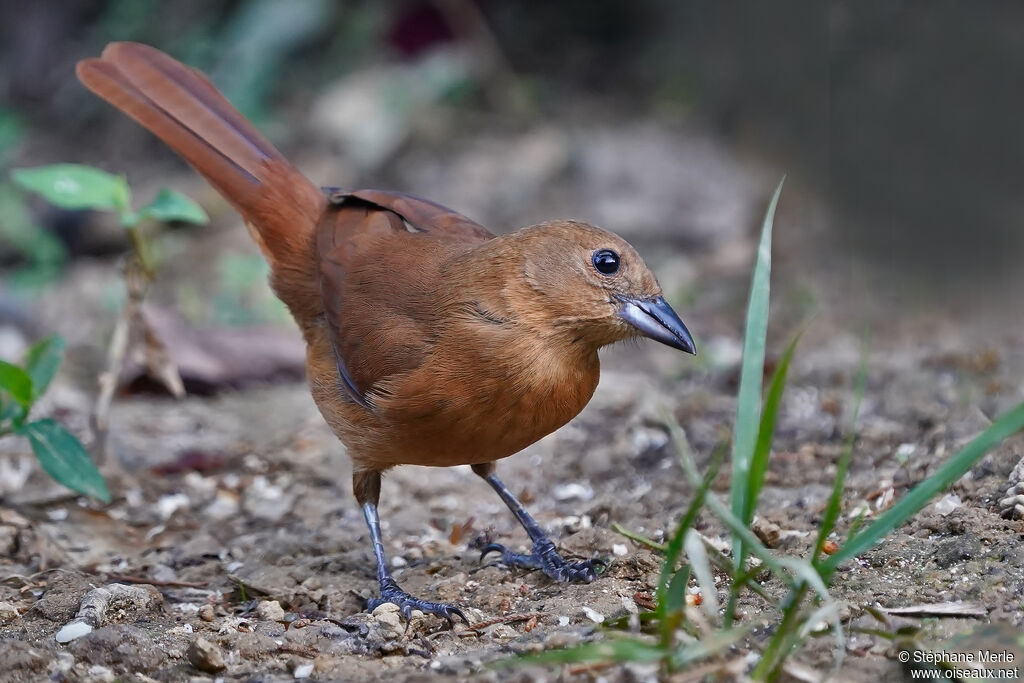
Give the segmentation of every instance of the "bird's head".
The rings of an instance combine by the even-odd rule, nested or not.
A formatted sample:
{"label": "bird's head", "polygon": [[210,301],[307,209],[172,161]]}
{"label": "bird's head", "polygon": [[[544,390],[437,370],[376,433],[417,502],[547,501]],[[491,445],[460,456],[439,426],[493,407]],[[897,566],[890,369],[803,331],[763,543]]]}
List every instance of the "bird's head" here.
{"label": "bird's head", "polygon": [[572,343],[582,343],[595,348],[633,337],[644,336],[689,353],[695,353],[695,346],[689,331],[665,299],[655,276],[630,244],[617,235],[585,223],[573,221],[554,221],[526,228],[494,240],[501,243],[499,267],[512,269],[510,305],[520,319],[529,321],[536,330],[550,330]]}

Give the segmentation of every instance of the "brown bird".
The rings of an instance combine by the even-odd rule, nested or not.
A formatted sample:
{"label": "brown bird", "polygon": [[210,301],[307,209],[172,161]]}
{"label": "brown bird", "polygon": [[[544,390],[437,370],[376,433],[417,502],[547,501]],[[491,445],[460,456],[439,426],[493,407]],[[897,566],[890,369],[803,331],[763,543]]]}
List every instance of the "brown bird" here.
{"label": "brown bird", "polygon": [[407,617],[412,609],[466,620],[458,607],[416,599],[401,589],[389,572],[382,545],[377,508],[383,472],[397,465],[448,466],[467,464],[495,490],[529,534],[534,550],[525,556],[493,543],[483,553],[500,552],[503,564],[538,569],[558,581],[593,581],[601,561],[565,561],[532,517],[495,474],[495,461],[517,452],[567,423],[588,403],[599,381],[599,347],[641,335],[693,354],[695,349],[690,333],[663,297],[657,280],[634,249],[619,236],[578,221],[552,221],[497,236],[466,217],[430,201],[393,192],[320,190],[296,169],[198,72],[150,46],[113,42],[99,58],[78,62],[77,76],[89,88],[163,140],[198,171],[238,210],[271,266],[271,285],[293,314],[306,340],[308,378],[316,405],[354,462],[353,488],[370,530],[381,593],[368,607],[394,602]]}

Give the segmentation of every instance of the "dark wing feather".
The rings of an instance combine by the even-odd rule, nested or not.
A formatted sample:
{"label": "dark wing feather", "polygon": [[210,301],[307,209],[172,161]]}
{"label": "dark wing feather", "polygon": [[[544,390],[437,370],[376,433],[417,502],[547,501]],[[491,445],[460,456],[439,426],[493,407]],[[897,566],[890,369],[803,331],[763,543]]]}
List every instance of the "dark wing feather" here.
{"label": "dark wing feather", "polygon": [[385,378],[415,369],[423,362],[431,346],[438,303],[431,294],[448,258],[494,236],[482,226],[443,206],[408,195],[372,190],[331,194],[332,208],[325,212],[317,228],[317,249],[319,258],[321,291],[330,337],[337,356],[342,388],[353,401],[370,408],[367,392]]}

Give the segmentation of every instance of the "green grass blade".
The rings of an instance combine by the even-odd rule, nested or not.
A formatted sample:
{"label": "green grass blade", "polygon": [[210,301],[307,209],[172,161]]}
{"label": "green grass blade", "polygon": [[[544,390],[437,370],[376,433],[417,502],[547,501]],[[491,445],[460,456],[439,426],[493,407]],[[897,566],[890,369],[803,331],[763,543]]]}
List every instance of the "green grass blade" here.
{"label": "green grass blade", "polygon": [[695,577],[701,589],[703,600],[701,605],[709,620],[716,621],[718,617],[717,591],[713,574],[703,540],[695,530],[690,529],[686,534],[684,547]]}
{"label": "green grass blade", "polygon": [[866,385],[867,373],[867,346],[865,345],[856,384],[853,414],[851,418],[850,431],[838,462],[832,490],[822,520],[817,538],[812,553],[812,563],[817,567],[824,543],[834,529],[841,511],[842,496],[856,435],[856,427]]}
{"label": "green grass blade", "polygon": [[685,614],[685,597],[690,578],[691,570],[690,565],[684,565],[671,579],[663,595],[659,595],[656,613],[659,618],[660,641],[663,647],[667,647],[671,644],[673,635],[683,621]]}
{"label": "green grass blade", "polygon": [[855,557],[871,547],[918,512],[936,495],[946,489],[961,477],[991,449],[1024,428],[1024,403],[1020,403],[1002,416],[945,463],[935,474],[920,483],[898,502],[882,514],[869,526],[854,536],[836,553],[823,561],[820,567],[825,576],[830,576],[839,564]]}
{"label": "green grass blade", "polygon": [[660,604],[676,563],[681,553],[687,531],[691,528],[704,504],[707,493],[723,462],[724,450],[718,447],[712,454],[712,459],[706,474],[697,488],[686,511],[681,519],[673,536],[665,549],[666,554],[663,564],[657,592],[657,598]]}
{"label": "green grass blade", "polygon": [[765,480],[778,412],[792,358],[803,331],[796,334],[785,350],[776,368],[765,400],[748,479],[747,506],[743,519],[748,525],[752,520],[756,509],[759,496]]}
{"label": "green grass blade", "polygon": [[[795,585],[795,581],[785,571],[780,563],[767,549],[746,525],[739,520],[722,501],[710,492],[706,495],[706,506],[730,531],[734,538],[739,537],[764,564],[771,571],[790,586]],[[684,432],[677,422],[669,418],[666,422],[684,472],[693,486],[699,486],[702,480],[688,445]]]}
{"label": "green grass blade", "polygon": [[695,663],[721,653],[745,637],[753,630],[753,626],[718,630],[698,641],[684,644],[678,647],[669,660],[669,669],[676,671],[690,664]]}
{"label": "green grass blade", "polygon": [[[736,518],[743,519],[749,506],[747,499],[747,486],[760,418],[761,394],[768,320],[770,285],[772,230],[775,212],[784,180],[776,188],[764,218],[751,287],[747,313],[734,435],[731,490],[731,505],[733,514]],[[733,536],[734,563],[738,568],[742,566],[743,556],[743,540]]]}
{"label": "green grass blade", "polygon": [[667,544],[659,543],[650,538],[627,529],[617,522],[612,522],[611,527],[617,533],[645,546],[662,553],[666,552],[667,548]]}

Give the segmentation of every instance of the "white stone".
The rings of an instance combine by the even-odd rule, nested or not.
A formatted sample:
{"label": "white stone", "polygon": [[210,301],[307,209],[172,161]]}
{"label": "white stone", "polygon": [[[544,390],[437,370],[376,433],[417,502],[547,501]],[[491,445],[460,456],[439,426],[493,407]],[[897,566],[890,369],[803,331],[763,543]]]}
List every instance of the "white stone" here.
{"label": "white stone", "polygon": [[572,482],[556,486],[553,491],[554,496],[557,500],[562,501],[574,500],[588,501],[594,497],[594,493],[592,488],[586,485],[576,482]]}
{"label": "white stone", "polygon": [[946,516],[962,505],[961,499],[956,494],[948,494],[934,504],[935,511],[942,516]]}
{"label": "white stone", "polygon": [[310,662],[297,665],[293,672],[294,679],[303,679],[308,678],[311,676],[314,669],[314,663]]}
{"label": "white stone", "polygon": [[624,544],[613,544],[612,551],[615,556],[622,557],[628,555],[628,547]]}
{"label": "white stone", "polygon": [[587,606],[583,606],[581,610],[585,616],[595,623],[599,624],[604,622],[605,618],[601,613]]}
{"label": "white stone", "polygon": [[87,623],[82,621],[72,621],[64,626],[56,633],[55,638],[58,643],[67,643],[93,632],[93,627]]}

